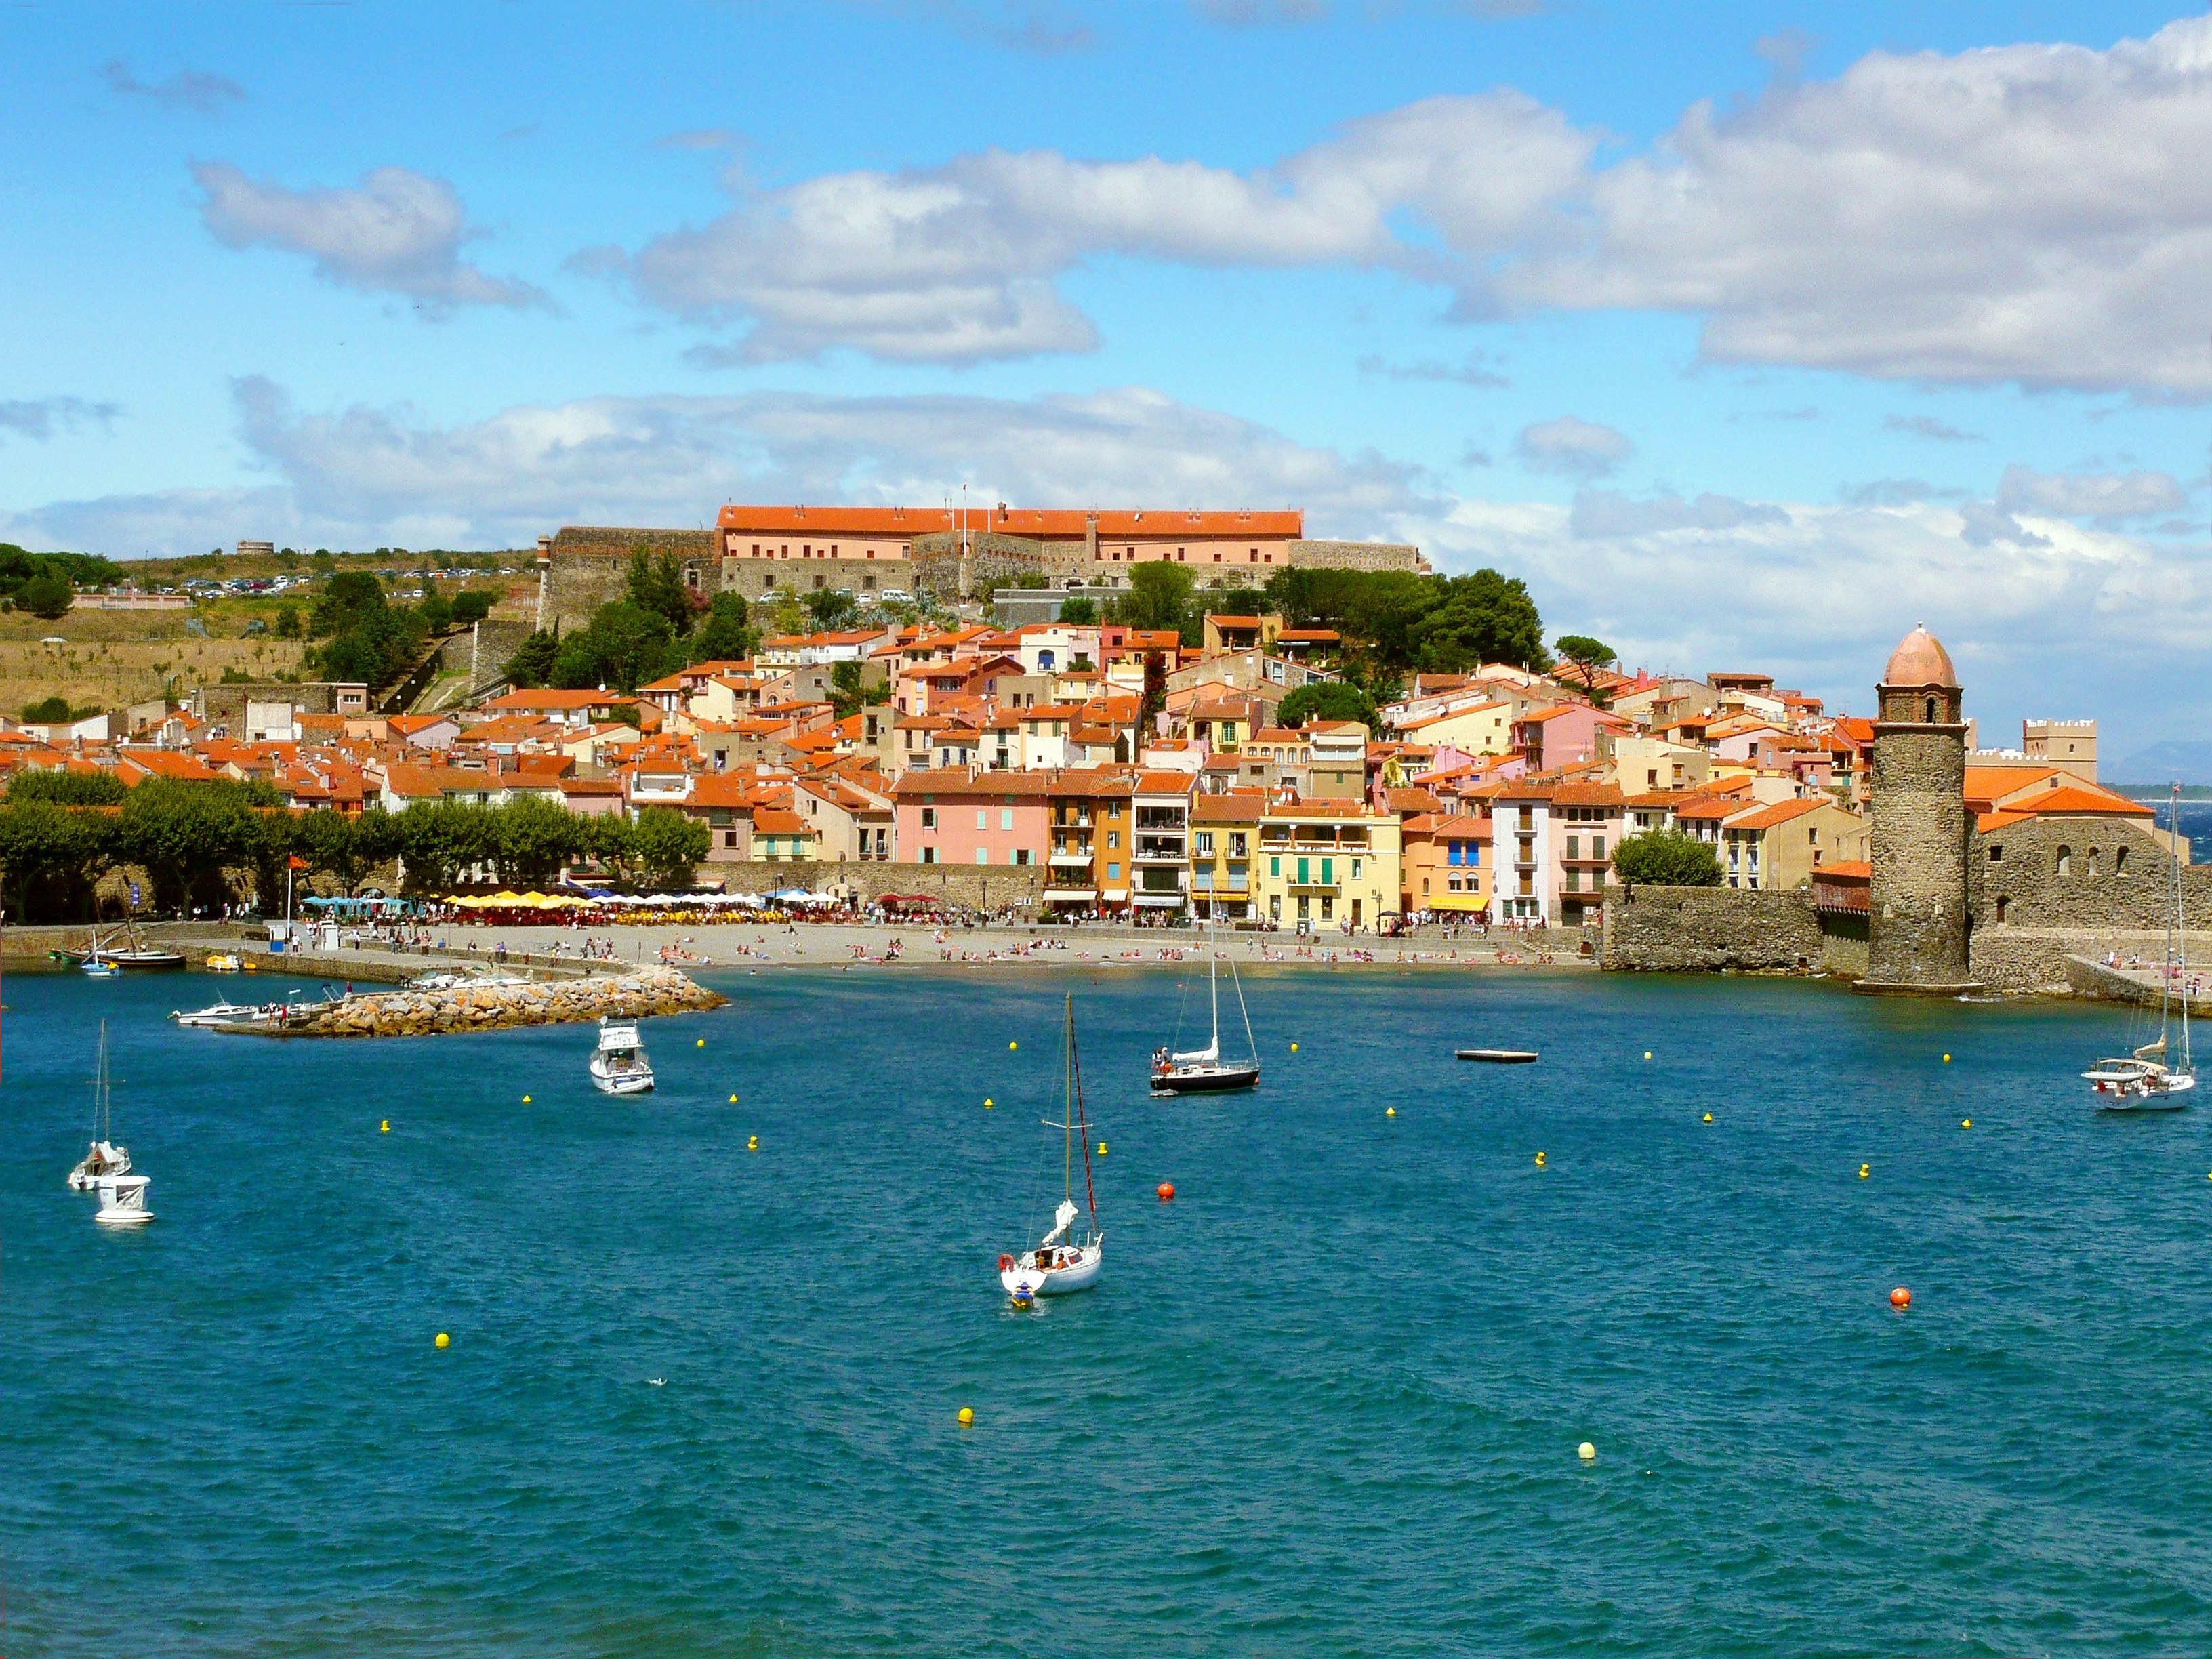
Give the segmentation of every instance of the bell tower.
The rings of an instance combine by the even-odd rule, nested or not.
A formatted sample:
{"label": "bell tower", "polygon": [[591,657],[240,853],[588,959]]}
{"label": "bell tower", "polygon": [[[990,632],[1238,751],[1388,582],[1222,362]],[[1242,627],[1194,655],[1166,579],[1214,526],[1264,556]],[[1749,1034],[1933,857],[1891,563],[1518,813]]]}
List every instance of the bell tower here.
{"label": "bell tower", "polygon": [[1868,976],[1856,988],[1864,991],[1956,994],[1972,988],[1968,872],[1972,827],[1965,801],[1966,726],[1961,688],[1947,650],[1923,626],[1917,626],[1893,653],[1877,690],[1871,785],[1871,872]]}

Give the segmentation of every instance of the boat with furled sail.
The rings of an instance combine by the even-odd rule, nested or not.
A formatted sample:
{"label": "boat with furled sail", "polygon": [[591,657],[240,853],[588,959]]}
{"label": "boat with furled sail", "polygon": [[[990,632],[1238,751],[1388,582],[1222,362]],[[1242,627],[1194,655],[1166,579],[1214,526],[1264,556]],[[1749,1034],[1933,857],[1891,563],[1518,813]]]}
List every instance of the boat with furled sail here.
{"label": "boat with furled sail", "polygon": [[1209,1042],[1205,1048],[1182,1053],[1171,1052],[1171,1045],[1153,1051],[1150,1079],[1153,1092],[1161,1096],[1240,1091],[1255,1086],[1261,1076],[1256,1048],[1235,965],[1231,963],[1231,976],[1247,1038],[1247,1060],[1224,1062],[1222,1058],[1218,990],[1219,951],[1213,921],[1210,916],[1208,940],[1211,1023]]}
{"label": "boat with furled sail", "polygon": [[[1062,1120],[1044,1124],[1063,1131],[1064,1196],[1054,1212],[1054,1224],[1035,1248],[1017,1255],[1001,1255],[998,1263],[1002,1285],[1017,1304],[1027,1304],[1036,1297],[1064,1295],[1091,1287],[1102,1272],[1103,1236],[1098,1222],[1090,1146],[1091,1127],[1082,1088],[1071,996],[1066,1001],[1064,1041],[1064,1098]],[[1073,1197],[1073,1170],[1079,1142],[1085,1168],[1088,1227],[1080,1232],[1073,1231],[1083,1212]]]}
{"label": "boat with furled sail", "polygon": [[70,1191],[83,1193],[95,1191],[103,1179],[129,1174],[132,1164],[127,1150],[112,1141],[112,1106],[106,1021],[100,1021],[96,1073],[94,1079],[90,1142],[88,1153],[70,1173],[66,1182]]}
{"label": "boat with furled sail", "polygon": [[[2179,820],[2180,787],[2172,786],[2171,812],[2170,903],[2164,957],[2160,966],[2160,1031],[2156,1040],[2134,1048],[2128,1055],[2101,1060],[2081,1075],[2098,1097],[2100,1110],[2132,1112],[2178,1110],[2188,1104],[2185,1096],[2196,1086],[2189,1026],[2186,951],[2180,850],[2184,846]],[[2179,1005],[2178,1034],[2173,1029],[2175,1004]],[[2178,1047],[2169,1048],[2170,1038],[2178,1035]]]}

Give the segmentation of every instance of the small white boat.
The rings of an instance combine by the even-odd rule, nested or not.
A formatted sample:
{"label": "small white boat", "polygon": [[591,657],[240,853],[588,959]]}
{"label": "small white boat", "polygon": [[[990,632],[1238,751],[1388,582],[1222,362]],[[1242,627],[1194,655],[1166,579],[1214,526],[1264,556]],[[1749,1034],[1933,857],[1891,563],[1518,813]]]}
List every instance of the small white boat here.
{"label": "small white boat", "polygon": [[136,1225],[152,1221],[154,1215],[146,1206],[146,1194],[150,1178],[142,1175],[123,1174],[101,1176],[95,1185],[100,1202],[94,1218],[96,1222],[109,1225]]}
{"label": "small white boat", "polygon": [[109,1062],[105,1018],[100,1023],[97,1066],[94,1085],[89,1151],[68,1176],[67,1184],[70,1191],[81,1193],[94,1191],[103,1178],[128,1174],[132,1167],[127,1149],[113,1144],[112,1138]]}
{"label": "small white boat", "polygon": [[1218,996],[1219,951],[1213,918],[1209,918],[1209,993],[1211,1009],[1210,1041],[1204,1049],[1176,1054],[1167,1045],[1153,1051],[1150,1074],[1152,1088],[1156,1096],[1236,1091],[1255,1087],[1260,1079],[1260,1066],[1235,963],[1231,962],[1232,979],[1246,1032],[1248,1060],[1224,1061],[1222,1056]]}
{"label": "small white boat", "polygon": [[1504,1064],[1526,1064],[1536,1062],[1540,1057],[1539,1052],[1498,1048],[1464,1048],[1455,1051],[1459,1060]]}
{"label": "small white boat", "polygon": [[250,1022],[260,1018],[264,1011],[260,1006],[231,1002],[226,1000],[197,1011],[173,1011],[169,1018],[181,1026],[213,1026]]}
{"label": "small white boat", "polygon": [[598,1046],[587,1066],[593,1086],[608,1095],[635,1095],[652,1091],[655,1087],[653,1073],[640,1040],[635,1019],[601,1018]]}
{"label": "small white boat", "polygon": [[[1064,1116],[1060,1121],[1046,1121],[1046,1126],[1063,1130],[1065,1195],[1054,1212],[1054,1224],[1035,1248],[1017,1255],[1001,1255],[998,1264],[1001,1285],[1017,1304],[1029,1304],[1036,1297],[1064,1295],[1087,1289],[1096,1282],[1103,1268],[1103,1232],[1098,1224],[1090,1149],[1091,1127],[1083,1096],[1070,997],[1067,1003],[1065,1042],[1066,1060]],[[1070,1232],[1081,1212],[1073,1199],[1073,1166],[1079,1141],[1085,1166],[1089,1225],[1083,1234]]]}
{"label": "small white boat", "polygon": [[88,958],[80,964],[80,971],[86,975],[98,979],[111,979],[118,976],[120,971],[117,964],[102,957],[94,957]]}
{"label": "small white boat", "polygon": [[204,971],[215,973],[236,973],[242,970],[241,958],[234,953],[216,952],[209,955],[203,959],[201,965]]}
{"label": "small white boat", "polygon": [[[2103,1112],[2181,1110],[2188,1103],[2182,1097],[2197,1085],[2189,1025],[2189,1000],[2185,991],[2177,997],[2176,988],[2187,986],[2186,934],[2179,857],[2170,859],[2170,909],[2164,958],[2161,963],[2159,1034],[2155,1040],[2134,1048],[2128,1056],[2100,1060],[2081,1077],[2090,1083]],[[2174,846],[2184,846],[2179,824],[2179,785],[2172,787],[2171,827]],[[2169,1064],[2169,1033],[2179,1003],[2179,1063]]]}

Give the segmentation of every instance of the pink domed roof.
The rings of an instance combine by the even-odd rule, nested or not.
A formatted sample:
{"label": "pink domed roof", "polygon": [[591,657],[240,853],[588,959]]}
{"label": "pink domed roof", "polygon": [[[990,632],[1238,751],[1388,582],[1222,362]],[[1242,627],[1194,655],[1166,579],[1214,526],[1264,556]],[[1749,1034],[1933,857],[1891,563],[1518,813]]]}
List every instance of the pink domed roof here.
{"label": "pink domed roof", "polygon": [[1959,684],[1954,665],[1944,647],[1921,623],[1902,641],[1891,657],[1882,676],[1882,684],[1891,685],[1957,687]]}

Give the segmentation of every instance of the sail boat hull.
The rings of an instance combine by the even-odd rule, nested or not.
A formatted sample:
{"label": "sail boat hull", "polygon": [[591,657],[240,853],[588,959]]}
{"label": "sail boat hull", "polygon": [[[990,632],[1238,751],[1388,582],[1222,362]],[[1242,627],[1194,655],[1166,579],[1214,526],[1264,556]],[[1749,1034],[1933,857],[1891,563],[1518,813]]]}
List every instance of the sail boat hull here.
{"label": "sail boat hull", "polygon": [[1001,1283],[1010,1296],[1060,1296],[1085,1290],[1094,1285],[1103,1268],[1103,1242],[1085,1246],[1062,1248],[1057,1254],[1066,1260],[1061,1265],[1048,1267],[1038,1266],[1036,1251],[1027,1253],[1012,1266],[1001,1271]]}
{"label": "sail boat hull", "polygon": [[1171,1067],[1153,1073],[1152,1082],[1155,1092],[1175,1095],[1237,1091],[1255,1087],[1261,1076],[1257,1065],[1238,1066],[1212,1065]]}

